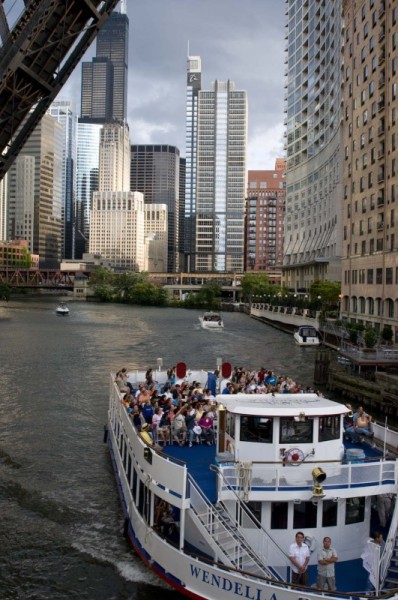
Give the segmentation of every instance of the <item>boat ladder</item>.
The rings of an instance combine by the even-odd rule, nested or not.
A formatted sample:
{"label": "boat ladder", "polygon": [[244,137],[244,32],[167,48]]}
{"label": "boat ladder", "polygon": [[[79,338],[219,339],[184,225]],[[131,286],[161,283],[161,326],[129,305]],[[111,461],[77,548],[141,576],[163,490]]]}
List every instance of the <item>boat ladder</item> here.
{"label": "boat ladder", "polygon": [[393,588],[398,588],[398,502],[395,496],[395,504],[386,543],[380,562],[380,588],[385,591],[390,590]]}
{"label": "boat ladder", "polygon": [[246,572],[253,576],[259,576],[281,581],[283,580],[278,574],[265,565],[259,556],[253,550],[238,527],[232,521],[229,515],[222,505],[214,506],[197,486],[193,479],[189,475],[190,490],[191,488],[190,503],[191,513],[196,524],[205,535],[206,542],[210,545],[215,553],[216,560],[236,569]]}

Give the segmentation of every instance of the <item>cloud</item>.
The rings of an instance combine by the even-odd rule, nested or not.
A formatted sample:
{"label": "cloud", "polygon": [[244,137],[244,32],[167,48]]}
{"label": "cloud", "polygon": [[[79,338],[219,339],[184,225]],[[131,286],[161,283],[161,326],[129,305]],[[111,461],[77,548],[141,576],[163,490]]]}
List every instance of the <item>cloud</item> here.
{"label": "cloud", "polygon": [[[275,156],[283,156],[284,40],[284,2],[278,0],[127,0],[127,10],[130,22],[129,61],[128,120],[133,143],[155,143],[176,145],[185,157],[185,119],[186,63],[189,42],[190,54],[202,56],[202,88],[208,90],[215,79],[234,81],[238,88],[248,92],[249,124],[248,169],[273,169]],[[74,94],[78,103],[80,94],[80,67],[73,77],[73,84],[64,89]],[[84,60],[90,60],[91,49]]]}

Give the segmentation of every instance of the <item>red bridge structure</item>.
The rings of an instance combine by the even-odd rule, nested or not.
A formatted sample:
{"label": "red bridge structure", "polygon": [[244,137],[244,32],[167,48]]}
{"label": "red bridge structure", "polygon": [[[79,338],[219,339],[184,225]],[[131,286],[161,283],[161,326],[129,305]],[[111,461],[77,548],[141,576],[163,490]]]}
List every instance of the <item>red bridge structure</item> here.
{"label": "red bridge structure", "polygon": [[87,271],[62,271],[58,269],[45,269],[37,270],[0,268],[0,283],[5,284],[13,288],[40,288],[55,289],[59,288],[66,289],[73,289],[75,278],[82,275],[89,278],[91,272]]}

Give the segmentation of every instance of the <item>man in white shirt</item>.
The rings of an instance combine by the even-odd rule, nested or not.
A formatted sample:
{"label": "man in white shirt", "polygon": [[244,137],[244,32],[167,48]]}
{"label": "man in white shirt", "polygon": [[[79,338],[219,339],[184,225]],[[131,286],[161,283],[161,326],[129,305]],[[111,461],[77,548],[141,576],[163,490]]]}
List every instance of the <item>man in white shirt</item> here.
{"label": "man in white shirt", "polygon": [[295,542],[290,545],[289,550],[289,558],[292,564],[292,583],[300,585],[307,585],[307,568],[310,557],[310,551],[308,547],[304,542],[304,533],[300,531],[296,533]]}
{"label": "man in white shirt", "polygon": [[331,547],[331,540],[328,536],[323,539],[323,548],[319,551],[318,556],[317,586],[324,591],[325,588],[330,591],[336,591],[335,574],[335,563],[338,559],[337,553],[335,549]]}

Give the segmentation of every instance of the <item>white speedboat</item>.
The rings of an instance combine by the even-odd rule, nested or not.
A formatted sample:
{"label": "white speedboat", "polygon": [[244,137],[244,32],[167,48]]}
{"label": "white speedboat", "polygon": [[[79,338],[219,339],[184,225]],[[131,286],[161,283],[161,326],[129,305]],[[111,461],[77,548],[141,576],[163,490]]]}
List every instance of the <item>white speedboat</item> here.
{"label": "white speedboat", "polygon": [[209,330],[218,330],[224,328],[223,320],[220,313],[209,311],[200,316],[199,319],[202,328]]}
{"label": "white speedboat", "polygon": [[67,305],[63,302],[61,302],[57,307],[55,312],[56,312],[57,315],[64,316],[68,316],[70,311]]}
{"label": "white speedboat", "polygon": [[[231,600],[240,597],[252,600],[324,600],[326,593],[315,586],[318,555],[324,536],[330,536],[338,554],[336,569],[337,592],[327,592],[328,599],[364,598],[368,574],[363,567],[362,555],[372,528],[382,526],[375,508],[384,497],[396,498],[398,479],[398,462],[388,448],[397,448],[398,434],[374,423],[375,448],[362,442],[355,445],[343,441],[343,423],[348,407],[314,394],[233,394],[216,396],[215,445],[195,444],[191,447],[169,444],[160,448],[138,432],[123,402],[113,375],[111,379],[108,421],[105,432],[116,477],[125,519],[124,530],[138,554],[151,569],[178,591],[190,598],[213,600]],[[372,556],[371,573],[378,594],[398,600],[397,555],[398,501],[382,528],[386,542],[381,556]],[[298,587],[291,583],[291,563],[288,556],[289,547],[297,531],[303,531],[310,551],[308,587]],[[180,362],[177,369],[177,383],[194,383],[205,389],[210,379],[214,383],[214,371],[188,369]],[[145,370],[129,373],[128,381],[134,388],[145,381]],[[167,372],[153,370],[160,392],[167,381]],[[223,390],[227,378],[217,386]]]}
{"label": "white speedboat", "polygon": [[299,327],[294,333],[294,338],[296,343],[302,346],[315,346],[320,344],[319,334],[315,327],[305,325]]}

